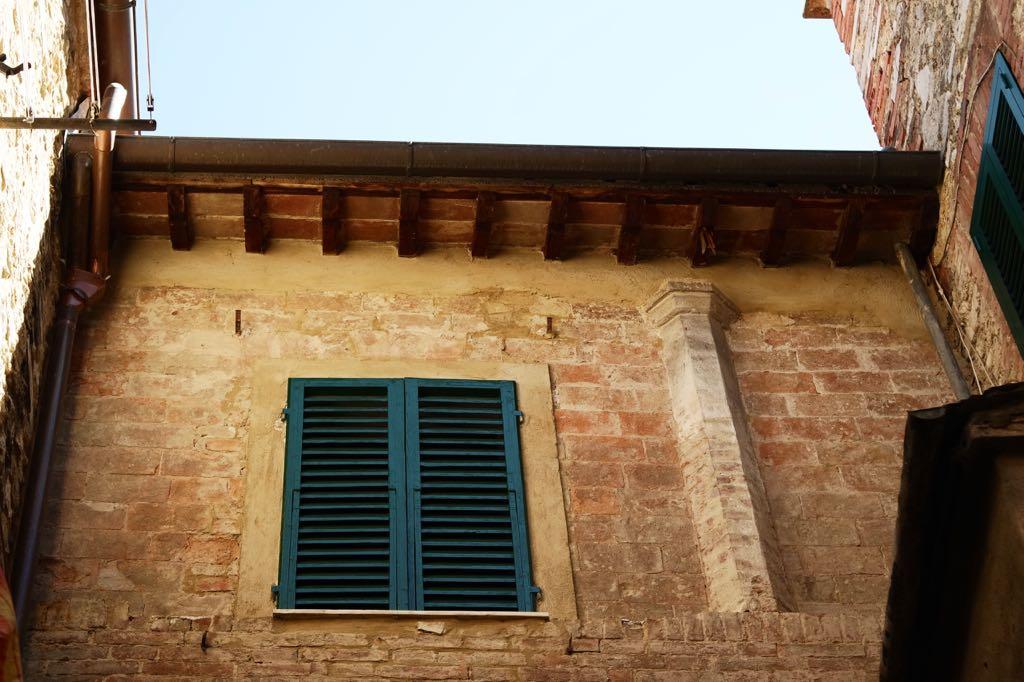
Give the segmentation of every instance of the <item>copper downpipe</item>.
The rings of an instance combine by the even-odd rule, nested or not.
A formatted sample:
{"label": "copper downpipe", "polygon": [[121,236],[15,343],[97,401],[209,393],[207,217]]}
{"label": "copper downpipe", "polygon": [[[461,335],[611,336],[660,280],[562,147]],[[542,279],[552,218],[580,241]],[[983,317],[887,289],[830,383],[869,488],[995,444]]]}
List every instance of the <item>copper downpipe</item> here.
{"label": "copper downpipe", "polygon": [[[69,268],[61,287],[44,375],[32,454],[15,551],[11,586],[15,613],[23,633],[30,614],[30,598],[41,523],[59,424],[62,418],[62,403],[66,390],[78,321],[83,310],[102,298],[109,265],[109,226],[111,191],[111,170],[114,132],[98,131],[95,138],[92,162],[76,154],[72,163],[72,194],[70,224],[74,231],[70,238]],[[113,82],[105,90],[100,115],[110,119],[119,119],[127,98],[125,87]],[[90,208],[92,227],[90,236]],[[91,183],[91,207],[89,200]]]}
{"label": "copper downpipe", "polygon": [[[112,131],[97,131],[94,136],[94,146],[91,254],[90,270],[95,274],[105,278],[109,271],[110,210],[113,152],[116,133]],[[113,120],[119,119],[124,108],[128,103],[127,90],[117,82],[109,84],[104,93],[99,118]]]}
{"label": "copper downpipe", "polygon": [[96,23],[99,79],[101,87],[113,83],[121,84],[126,91],[132,94],[121,113],[124,118],[133,119],[137,116],[134,94],[136,90],[133,51],[133,12],[136,0],[94,0]]}

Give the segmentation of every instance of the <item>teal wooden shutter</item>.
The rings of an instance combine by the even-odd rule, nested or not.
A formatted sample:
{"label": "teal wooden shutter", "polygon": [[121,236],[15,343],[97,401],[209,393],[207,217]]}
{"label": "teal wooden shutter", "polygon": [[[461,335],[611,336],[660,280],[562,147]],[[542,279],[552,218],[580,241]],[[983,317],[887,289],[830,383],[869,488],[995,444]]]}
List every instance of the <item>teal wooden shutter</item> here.
{"label": "teal wooden shutter", "polygon": [[288,422],[278,607],[285,608],[356,609],[395,609],[408,602],[407,545],[404,498],[404,421],[402,382],[398,380],[291,379],[289,383]]}
{"label": "teal wooden shutter", "polygon": [[406,380],[407,476],[411,547],[409,567],[413,587],[411,608],[429,610],[484,610],[531,611],[534,607],[526,526],[514,385],[511,381]]}
{"label": "teal wooden shutter", "polygon": [[1024,98],[1002,54],[997,56],[972,218],[971,236],[1020,350],[1024,354]]}

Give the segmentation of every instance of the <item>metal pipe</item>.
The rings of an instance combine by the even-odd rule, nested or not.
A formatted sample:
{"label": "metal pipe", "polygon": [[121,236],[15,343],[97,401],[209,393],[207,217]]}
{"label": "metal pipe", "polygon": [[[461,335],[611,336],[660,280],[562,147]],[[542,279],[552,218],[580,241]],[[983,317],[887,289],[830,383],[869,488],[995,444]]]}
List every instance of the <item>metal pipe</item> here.
{"label": "metal pipe", "polygon": [[[93,194],[92,198],[91,267],[92,272],[105,277],[109,270],[110,212],[111,196],[113,152],[116,134],[112,131],[97,131],[94,136],[94,157]],[[105,90],[100,113],[101,118],[114,120],[118,119],[127,101],[127,90],[118,83],[111,83]]]}
{"label": "metal pipe", "polygon": [[88,269],[89,245],[90,197],[92,189],[92,159],[88,153],[80,152],[73,156],[71,172],[71,202],[70,206],[67,262],[74,268]]}
{"label": "metal pipe", "polygon": [[125,119],[135,119],[137,115],[135,104],[135,94],[136,88],[132,48],[133,44],[132,37],[133,28],[132,19],[132,11],[135,5],[135,0],[94,0],[98,54],[99,86],[102,89],[114,82],[124,87],[129,95],[123,112]]}
{"label": "metal pipe", "polygon": [[105,281],[88,271],[73,269],[65,282],[55,318],[41,396],[32,458],[28,475],[16,548],[11,583],[15,610],[23,633],[28,621],[28,607],[38,543],[39,530],[50,473],[57,431],[61,416],[61,405],[65,391],[71,363],[71,354],[79,318],[83,309],[101,296]]}
{"label": "metal pipe", "polygon": [[957,361],[943,333],[930,298],[921,279],[916,262],[907,245],[903,243],[896,243],[895,248],[897,258],[914,294],[922,319],[935,347],[946,375],[958,400],[962,400],[971,396],[971,390],[964,379]]}
{"label": "metal pipe", "polygon": [[91,121],[81,118],[38,118],[28,119],[21,117],[0,117],[0,129],[61,130],[90,132],[95,131],[115,131],[120,132],[143,131],[156,131],[156,121],[149,119],[102,120],[98,119]]}
{"label": "metal pipe", "polygon": [[[828,185],[871,185],[910,190],[933,189],[939,184],[944,169],[940,152],[781,151],[777,150],[714,149],[415,143],[395,142],[149,137],[125,137],[118,146],[114,159],[119,171],[256,173],[265,174],[295,174],[374,175],[394,177],[476,177],[694,183],[766,183]],[[86,143],[82,136],[71,135],[68,147],[74,152]]]}

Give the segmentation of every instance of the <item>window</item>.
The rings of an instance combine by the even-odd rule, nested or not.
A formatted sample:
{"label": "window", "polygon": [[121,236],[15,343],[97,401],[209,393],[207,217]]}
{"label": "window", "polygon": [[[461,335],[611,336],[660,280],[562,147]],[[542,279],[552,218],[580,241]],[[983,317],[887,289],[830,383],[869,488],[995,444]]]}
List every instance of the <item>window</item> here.
{"label": "window", "polygon": [[278,597],[279,609],[532,611],[535,605],[526,528],[515,383],[511,381],[416,379],[290,379],[288,384],[287,435]]}
{"label": "window", "polygon": [[971,226],[972,238],[1019,348],[1024,354],[1024,97],[1002,55],[997,55],[991,99],[983,144]]}

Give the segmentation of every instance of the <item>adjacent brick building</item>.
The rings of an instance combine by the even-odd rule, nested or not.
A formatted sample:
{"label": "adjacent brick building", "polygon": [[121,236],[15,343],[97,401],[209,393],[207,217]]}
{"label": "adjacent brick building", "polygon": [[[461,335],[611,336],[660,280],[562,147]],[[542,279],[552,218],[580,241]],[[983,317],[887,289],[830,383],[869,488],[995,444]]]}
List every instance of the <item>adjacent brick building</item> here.
{"label": "adjacent brick building", "polygon": [[1015,0],[975,1],[952,3],[912,3],[883,0],[838,0],[807,3],[813,15],[832,18],[856,69],[868,111],[883,146],[899,149],[935,149],[943,152],[946,168],[941,190],[941,210],[936,241],[929,259],[950,309],[937,297],[938,307],[946,312],[949,339],[962,353],[965,369],[970,366],[969,354],[977,367],[978,385],[986,388],[1024,379],[1024,362],[971,239],[970,231],[983,139],[990,117],[989,106],[998,52],[1006,59],[1018,82],[1024,73],[1024,5]]}

